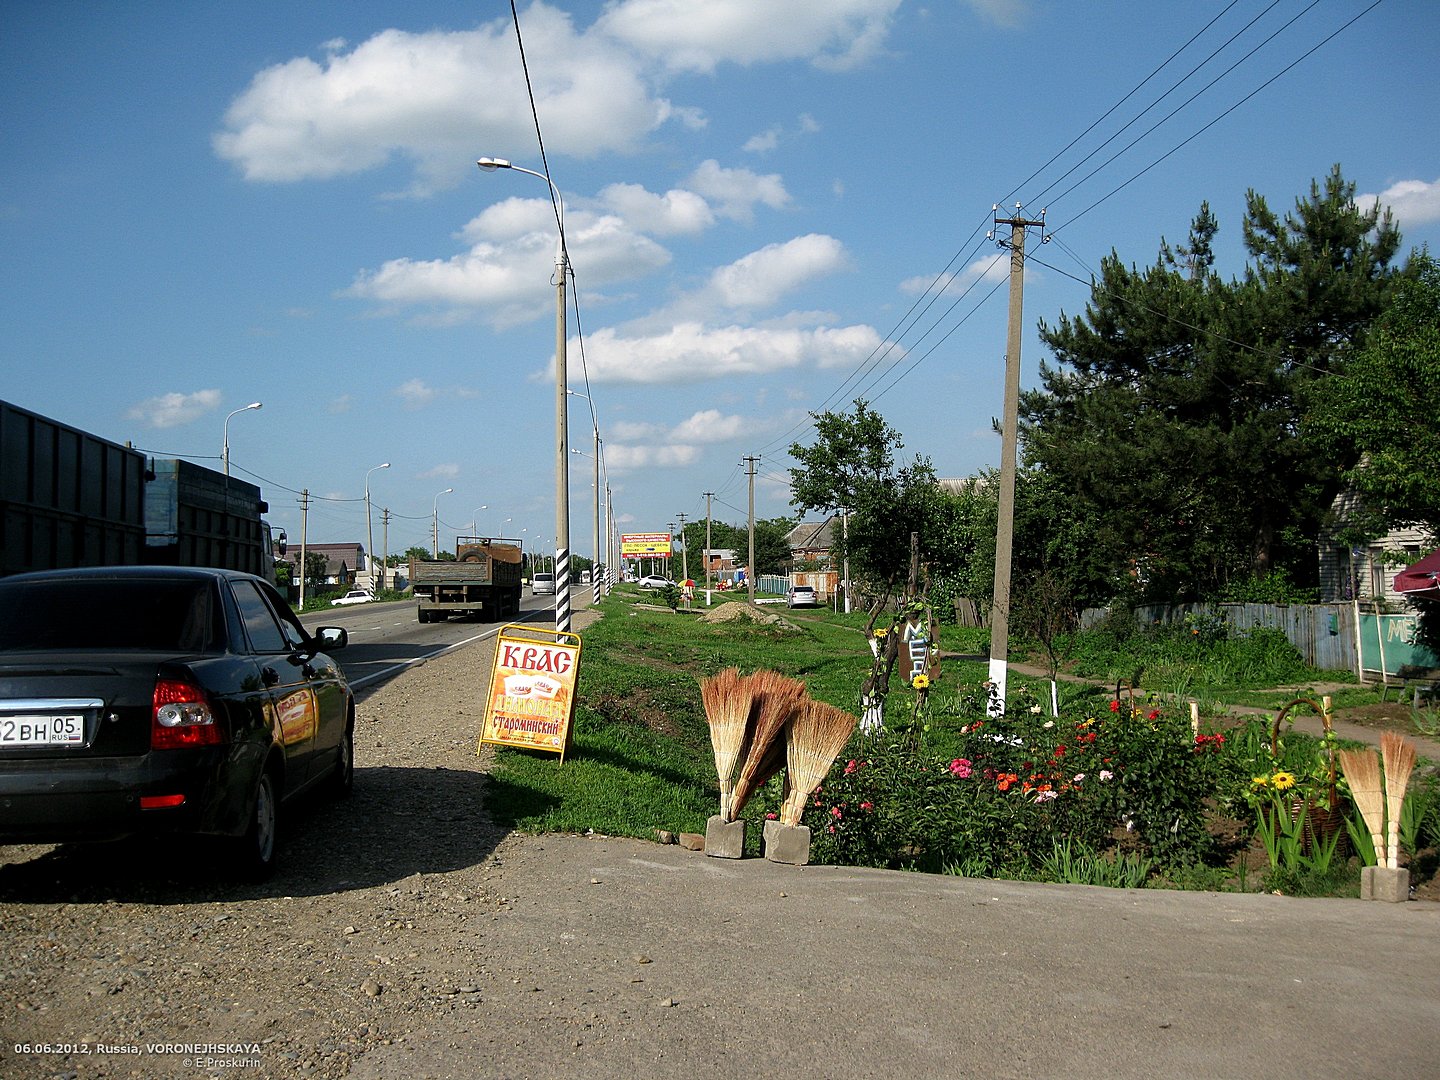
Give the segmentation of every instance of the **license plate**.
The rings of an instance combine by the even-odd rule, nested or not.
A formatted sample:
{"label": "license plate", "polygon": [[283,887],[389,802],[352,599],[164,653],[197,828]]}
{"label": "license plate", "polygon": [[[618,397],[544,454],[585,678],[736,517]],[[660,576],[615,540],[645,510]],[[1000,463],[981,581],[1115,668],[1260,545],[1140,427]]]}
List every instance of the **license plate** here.
{"label": "license plate", "polygon": [[0,747],[33,747],[59,745],[84,745],[85,722],[83,713],[60,715],[12,715],[0,717]]}

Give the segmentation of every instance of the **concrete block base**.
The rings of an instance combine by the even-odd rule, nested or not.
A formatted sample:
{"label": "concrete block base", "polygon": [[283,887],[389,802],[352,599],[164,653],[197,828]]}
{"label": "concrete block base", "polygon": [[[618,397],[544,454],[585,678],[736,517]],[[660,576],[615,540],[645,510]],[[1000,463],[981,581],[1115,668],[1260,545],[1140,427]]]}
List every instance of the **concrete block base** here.
{"label": "concrete block base", "polygon": [[718,814],[710,817],[707,821],[704,849],[706,854],[713,857],[737,859],[744,857],[745,820],[727,822]]}
{"label": "concrete block base", "polygon": [[809,863],[811,833],[809,828],[804,826],[787,826],[776,821],[766,823],[765,836],[764,857],[771,861],[795,865],[805,865]]}
{"label": "concrete block base", "polygon": [[1407,868],[1366,867],[1362,869],[1361,884],[1361,899],[1397,903],[1409,901],[1409,872]]}

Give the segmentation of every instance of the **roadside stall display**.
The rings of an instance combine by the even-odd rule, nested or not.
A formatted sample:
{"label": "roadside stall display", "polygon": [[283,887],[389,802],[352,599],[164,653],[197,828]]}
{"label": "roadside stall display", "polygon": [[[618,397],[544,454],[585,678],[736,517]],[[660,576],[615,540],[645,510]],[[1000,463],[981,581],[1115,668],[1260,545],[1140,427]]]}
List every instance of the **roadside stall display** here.
{"label": "roadside stall display", "polygon": [[535,630],[515,624],[505,626],[498,637],[480,740],[480,747],[487,743],[559,753],[562,763],[570,742],[575,700],[575,692],[582,642],[577,633]]}

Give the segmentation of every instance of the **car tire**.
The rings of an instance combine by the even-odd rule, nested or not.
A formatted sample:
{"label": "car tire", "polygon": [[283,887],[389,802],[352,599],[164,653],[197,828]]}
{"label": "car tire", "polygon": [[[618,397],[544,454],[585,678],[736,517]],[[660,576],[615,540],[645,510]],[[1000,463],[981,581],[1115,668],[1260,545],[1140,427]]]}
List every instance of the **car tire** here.
{"label": "car tire", "polygon": [[274,870],[279,826],[279,803],[274,771],[267,769],[261,773],[249,817],[249,824],[237,844],[237,868],[244,878],[251,881],[262,881],[268,878]]}
{"label": "car tire", "polygon": [[336,767],[329,780],[329,790],[333,797],[340,798],[348,797],[353,790],[354,774],[354,733],[353,716],[347,723],[340,745]]}

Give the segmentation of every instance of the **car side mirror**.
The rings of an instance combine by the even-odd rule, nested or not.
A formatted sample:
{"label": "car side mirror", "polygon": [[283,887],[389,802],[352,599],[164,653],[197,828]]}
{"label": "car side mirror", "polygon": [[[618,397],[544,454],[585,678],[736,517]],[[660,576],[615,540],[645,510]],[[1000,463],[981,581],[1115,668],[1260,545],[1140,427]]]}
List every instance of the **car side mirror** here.
{"label": "car side mirror", "polygon": [[348,644],[348,630],[342,627],[319,627],[313,636],[315,641],[325,652],[343,648]]}

